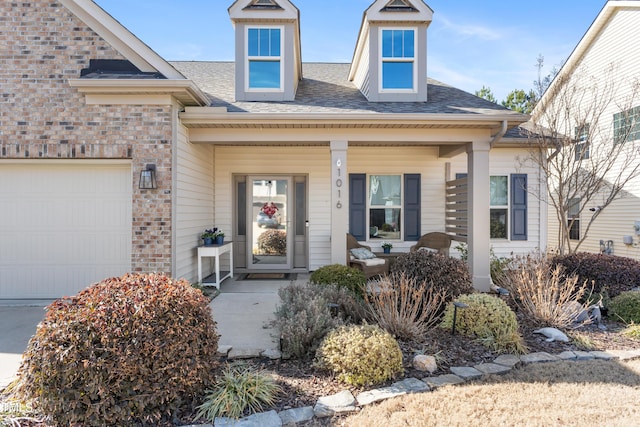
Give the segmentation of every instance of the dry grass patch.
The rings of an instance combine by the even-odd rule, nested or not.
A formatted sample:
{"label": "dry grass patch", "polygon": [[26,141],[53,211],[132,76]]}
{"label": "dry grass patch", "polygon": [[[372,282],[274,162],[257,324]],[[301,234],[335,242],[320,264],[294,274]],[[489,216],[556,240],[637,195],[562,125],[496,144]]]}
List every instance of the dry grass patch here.
{"label": "dry grass patch", "polygon": [[543,426],[556,425],[575,426],[594,425],[623,426],[640,425],[640,412],[637,407],[640,397],[640,360],[626,362],[589,361],[585,362],[562,362],[527,366],[503,376],[492,376],[481,382],[443,388],[432,392],[401,397],[365,408],[359,414],[337,421],[335,425],[374,427],[427,426],[466,426],[478,424],[496,426]]}

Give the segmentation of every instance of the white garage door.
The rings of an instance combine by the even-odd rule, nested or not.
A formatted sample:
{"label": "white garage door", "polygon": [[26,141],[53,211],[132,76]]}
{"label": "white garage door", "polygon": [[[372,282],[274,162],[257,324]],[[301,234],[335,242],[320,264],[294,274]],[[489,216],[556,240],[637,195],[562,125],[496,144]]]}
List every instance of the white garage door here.
{"label": "white garage door", "polygon": [[130,270],[132,229],[131,198],[131,165],[72,163],[43,163],[14,164],[0,163],[0,299],[55,298],[74,294],[89,285],[104,278],[123,274]]}

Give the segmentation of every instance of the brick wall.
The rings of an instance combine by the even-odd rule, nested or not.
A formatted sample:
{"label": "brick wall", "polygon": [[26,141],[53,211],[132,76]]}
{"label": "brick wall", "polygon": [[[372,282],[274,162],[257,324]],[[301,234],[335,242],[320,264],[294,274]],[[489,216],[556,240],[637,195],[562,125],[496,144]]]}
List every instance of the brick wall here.
{"label": "brick wall", "polygon": [[[80,70],[87,67],[90,59],[123,59],[123,57],[58,2],[50,0],[15,1],[1,0],[0,5],[0,159],[132,159],[133,204],[132,271],[171,272],[171,204],[172,112],[170,106],[103,106],[85,105],[84,96],[69,86],[67,79],[80,78]],[[157,164],[158,190],[138,190],[139,171],[148,163]]]}

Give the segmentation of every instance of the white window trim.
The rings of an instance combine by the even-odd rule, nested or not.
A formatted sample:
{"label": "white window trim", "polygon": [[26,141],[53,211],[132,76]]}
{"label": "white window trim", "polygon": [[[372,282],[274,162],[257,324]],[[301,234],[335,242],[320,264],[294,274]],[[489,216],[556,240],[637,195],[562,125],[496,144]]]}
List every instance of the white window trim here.
{"label": "white window trim", "polygon": [[512,228],[511,219],[511,202],[511,183],[510,174],[491,174],[490,177],[507,177],[507,193],[506,197],[507,203],[506,205],[490,205],[489,209],[490,213],[494,209],[506,210],[506,218],[507,222],[506,233],[506,237],[494,238],[489,237],[491,241],[511,241],[511,226]]}
{"label": "white window trim", "polygon": [[[381,174],[377,173],[366,173],[366,184],[367,198],[366,207],[366,230],[367,242],[378,242],[378,240],[371,240],[369,232],[371,226],[370,223],[371,209],[400,209],[400,214],[402,217],[404,210],[404,204],[405,200],[404,193],[404,173],[385,173]],[[400,193],[401,205],[372,205],[370,201],[370,190],[371,176],[400,176]],[[404,227],[404,223],[401,223],[400,237],[397,239],[386,238],[385,241],[394,242],[403,242],[403,233],[402,227]]]}
{"label": "white window trim", "polygon": [[[285,31],[284,26],[262,25],[247,25],[245,28],[244,55],[245,59],[245,91],[253,93],[279,93],[284,92],[284,51]],[[280,29],[280,56],[271,56],[267,57],[259,56],[249,56],[249,37],[248,33],[250,29]],[[280,87],[276,89],[272,88],[250,88],[250,61],[280,61]]]}
{"label": "white window trim", "polygon": [[[413,94],[418,92],[417,79],[418,57],[419,53],[418,46],[418,27],[380,27],[378,37],[379,41],[378,51],[379,89],[380,93],[400,93]],[[414,32],[414,57],[410,60],[406,58],[383,58],[383,30],[410,30]],[[385,89],[383,86],[383,62],[411,62],[413,65],[413,89]]]}

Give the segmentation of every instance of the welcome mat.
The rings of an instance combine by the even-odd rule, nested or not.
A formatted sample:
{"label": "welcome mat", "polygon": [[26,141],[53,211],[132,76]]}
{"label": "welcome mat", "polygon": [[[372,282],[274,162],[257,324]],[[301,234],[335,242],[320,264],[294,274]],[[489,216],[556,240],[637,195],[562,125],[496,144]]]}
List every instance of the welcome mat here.
{"label": "welcome mat", "polygon": [[237,281],[263,280],[295,280],[297,275],[294,273],[249,273],[245,274],[240,274]]}

